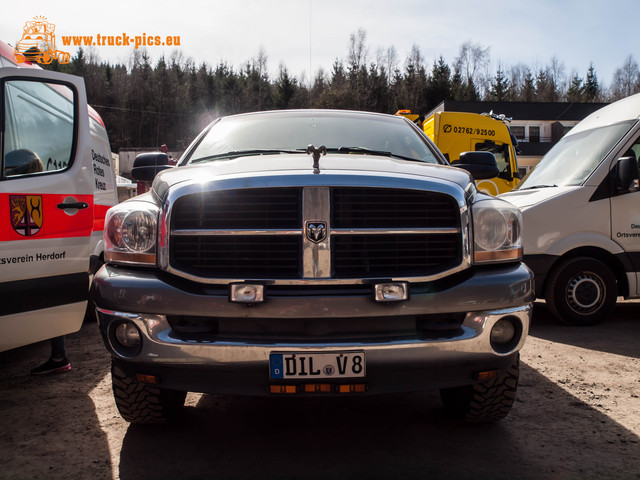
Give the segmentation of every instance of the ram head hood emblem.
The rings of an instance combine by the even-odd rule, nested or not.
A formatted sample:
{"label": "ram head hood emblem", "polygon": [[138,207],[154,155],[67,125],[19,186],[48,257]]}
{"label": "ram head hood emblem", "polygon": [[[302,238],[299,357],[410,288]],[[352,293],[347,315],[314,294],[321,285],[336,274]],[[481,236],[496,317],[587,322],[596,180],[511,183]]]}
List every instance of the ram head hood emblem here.
{"label": "ram head hood emblem", "polygon": [[313,168],[313,174],[319,174],[320,172],[319,165],[320,155],[326,155],[326,147],[323,145],[317,148],[312,145],[308,145],[306,152],[308,155],[313,154],[313,161],[314,159]]}
{"label": "ram head hood emblem", "polygon": [[319,243],[324,241],[327,237],[327,222],[321,221],[307,221],[305,225],[306,236],[308,240],[314,243]]}

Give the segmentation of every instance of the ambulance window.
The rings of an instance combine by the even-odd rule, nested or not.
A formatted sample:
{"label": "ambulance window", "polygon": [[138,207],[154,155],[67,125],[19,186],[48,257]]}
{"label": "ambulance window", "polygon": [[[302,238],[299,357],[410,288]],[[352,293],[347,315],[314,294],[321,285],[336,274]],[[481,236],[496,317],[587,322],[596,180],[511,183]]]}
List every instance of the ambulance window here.
{"label": "ambulance window", "polygon": [[61,171],[69,167],[74,143],[74,116],[73,91],[66,86],[46,84],[42,82],[25,80],[11,80],[4,83],[5,111],[5,126],[3,152],[3,178],[32,174]]}

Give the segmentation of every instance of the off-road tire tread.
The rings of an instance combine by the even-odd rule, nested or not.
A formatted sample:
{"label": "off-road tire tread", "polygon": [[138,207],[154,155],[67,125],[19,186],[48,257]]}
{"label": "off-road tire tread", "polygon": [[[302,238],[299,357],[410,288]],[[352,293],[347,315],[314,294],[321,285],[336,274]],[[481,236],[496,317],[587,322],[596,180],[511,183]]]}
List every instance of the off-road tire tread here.
{"label": "off-road tire tread", "polygon": [[163,390],[157,387],[141,383],[130,377],[114,363],[112,363],[112,385],[115,402],[121,416],[128,422],[145,424],[158,423],[164,423],[174,416],[184,403],[186,393]]}
{"label": "off-road tire tread", "polygon": [[471,422],[494,422],[503,419],[508,415],[515,400],[519,376],[519,355],[515,361],[509,368],[503,377],[488,382],[473,384],[473,391],[468,411],[464,419]]}
{"label": "off-road tire tread", "polygon": [[508,415],[515,400],[519,376],[519,353],[512,364],[503,376],[493,380],[457,388],[442,390],[441,395],[449,415],[457,419],[475,423],[486,423],[499,421]]}

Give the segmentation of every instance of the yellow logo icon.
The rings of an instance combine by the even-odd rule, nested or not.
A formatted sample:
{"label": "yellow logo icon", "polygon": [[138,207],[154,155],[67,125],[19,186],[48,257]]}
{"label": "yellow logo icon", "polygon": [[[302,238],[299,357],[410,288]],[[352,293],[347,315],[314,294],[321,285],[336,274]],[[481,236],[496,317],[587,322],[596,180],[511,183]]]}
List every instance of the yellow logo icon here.
{"label": "yellow logo icon", "polygon": [[34,17],[34,20],[25,22],[22,37],[15,49],[14,54],[14,58],[17,63],[22,63],[26,61],[36,62],[42,64],[49,64],[55,59],[62,64],[68,64],[70,61],[70,54],[62,51],[56,50],[55,35],[55,25],[46,21],[46,17]]}

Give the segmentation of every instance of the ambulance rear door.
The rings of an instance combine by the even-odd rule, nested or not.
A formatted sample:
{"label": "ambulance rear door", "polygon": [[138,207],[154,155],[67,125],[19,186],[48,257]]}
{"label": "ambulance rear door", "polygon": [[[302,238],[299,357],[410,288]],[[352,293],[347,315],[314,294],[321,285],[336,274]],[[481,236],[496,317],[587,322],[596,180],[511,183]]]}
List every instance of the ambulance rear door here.
{"label": "ambulance rear door", "polygon": [[93,182],[88,113],[84,81],[78,77],[47,71],[0,67],[1,120],[0,185],[0,352],[9,349],[76,331],[81,327],[86,306],[89,283],[90,242],[93,225]]}

